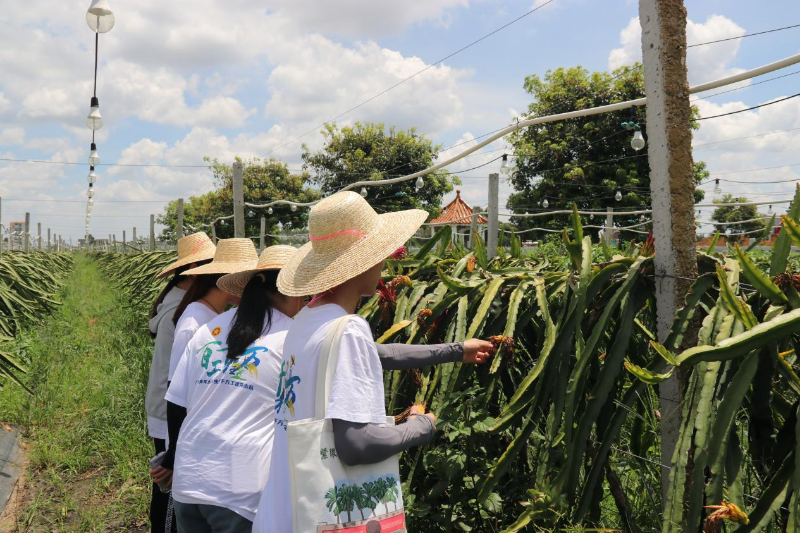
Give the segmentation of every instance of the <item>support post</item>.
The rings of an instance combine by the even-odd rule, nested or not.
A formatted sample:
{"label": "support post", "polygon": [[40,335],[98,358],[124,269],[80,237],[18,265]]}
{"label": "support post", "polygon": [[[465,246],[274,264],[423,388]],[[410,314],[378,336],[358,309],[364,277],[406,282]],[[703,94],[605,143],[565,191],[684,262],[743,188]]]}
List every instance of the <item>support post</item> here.
{"label": "support post", "polygon": [[212,238],[212,242],[215,246],[217,244],[217,240],[215,228],[215,224],[213,222],[211,225]]}
{"label": "support post", "polygon": [[499,173],[494,173],[489,175],[489,201],[488,210],[489,222],[488,226],[487,251],[488,257],[492,258],[497,255],[499,220]]}
{"label": "support post", "polygon": [[610,246],[612,242],[613,236],[613,229],[614,225],[613,220],[614,216],[613,213],[614,209],[608,206],[607,211],[606,221],[604,229],[604,239],[606,243]]}
{"label": "support post", "polygon": [[41,223],[37,223],[37,237],[38,235],[37,244],[37,248],[40,252],[42,249],[42,234]]}
{"label": "support post", "polygon": [[177,213],[176,236],[176,240],[180,240],[183,236],[184,212],[184,202],[183,198],[178,198]]}
{"label": "support post", "polygon": [[49,227],[47,230],[47,251],[50,252],[52,251],[51,244],[51,230]]}
{"label": "support post", "polygon": [[155,251],[155,215],[151,213],[150,217],[149,228],[149,248],[150,252]]}
{"label": "support post", "polygon": [[123,230],[122,233],[122,238],[123,252],[125,252],[127,251],[127,247],[126,230]]}
{"label": "support post", "polygon": [[23,249],[24,253],[30,253],[30,213],[26,212],[25,215],[24,229],[23,240]]}
{"label": "support post", "polygon": [[265,241],[266,221],[266,217],[262,216],[260,222],[260,231],[259,250],[260,252],[264,250],[265,246]]}
{"label": "support post", "polygon": [[[0,197],[0,256],[2,256],[3,246],[3,236],[2,215],[2,197]],[[9,245],[11,241],[10,233],[9,231]]]}
{"label": "support post", "polygon": [[[676,311],[683,305],[685,296],[697,274],[694,216],[694,189],[690,121],[691,113],[686,64],[686,35],[687,13],[682,0],[639,0],[639,17],[641,26],[645,89],[647,100],[647,136],[653,216],[653,231],[657,252],[654,261],[656,291],[657,335],[662,343],[667,336]],[[671,463],[680,428],[682,391],[680,376],[674,375],[671,379],[660,384],[661,420],[661,463],[667,465]],[[662,492],[665,502],[668,488],[668,468],[662,468]],[[684,342],[692,342],[695,335],[687,332]]]}
{"label": "support post", "polygon": [[474,252],[475,248],[475,243],[478,221],[479,214],[479,210],[477,207],[473,207],[473,212],[471,217],[470,232],[469,239],[470,247]]}
{"label": "support post", "polygon": [[242,162],[237,160],[233,165],[233,188],[234,232],[234,237],[239,238],[245,238],[244,204],[243,181],[243,167]]}
{"label": "support post", "polygon": [[132,230],[132,243],[136,245],[137,235],[136,227],[133,227]]}

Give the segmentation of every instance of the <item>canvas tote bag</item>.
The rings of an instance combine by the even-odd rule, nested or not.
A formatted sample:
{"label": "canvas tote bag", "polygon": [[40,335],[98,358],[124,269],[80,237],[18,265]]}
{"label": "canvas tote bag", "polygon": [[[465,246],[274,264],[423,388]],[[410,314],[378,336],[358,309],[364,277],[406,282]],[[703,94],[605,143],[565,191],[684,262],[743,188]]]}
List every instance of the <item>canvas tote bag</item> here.
{"label": "canvas tote bag", "polygon": [[[398,455],[379,463],[350,467],[341,462],[336,454],[332,422],[324,417],[335,371],[341,339],[351,315],[335,320],[322,343],[317,375],[315,413],[314,418],[295,421],[288,424],[289,461],[294,533],[318,533],[332,531],[340,533],[406,533],[402,494],[400,483]],[[386,425],[394,425],[393,417],[387,417]]]}

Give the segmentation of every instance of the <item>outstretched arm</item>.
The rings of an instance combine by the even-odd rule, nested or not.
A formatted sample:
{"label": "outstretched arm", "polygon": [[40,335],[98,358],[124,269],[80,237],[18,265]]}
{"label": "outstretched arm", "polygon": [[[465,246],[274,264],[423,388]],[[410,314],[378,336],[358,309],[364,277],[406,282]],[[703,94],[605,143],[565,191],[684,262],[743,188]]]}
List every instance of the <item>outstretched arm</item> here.
{"label": "outstretched arm", "polygon": [[435,430],[433,419],[427,415],[412,415],[408,422],[395,426],[382,426],[375,424],[354,423],[338,419],[333,419],[334,440],[337,453],[342,462],[349,466],[378,463],[394,455],[413,447],[428,444],[433,438]]}
{"label": "outstretched arm", "polygon": [[493,346],[490,342],[477,339],[470,339],[462,343],[455,343],[428,345],[390,344],[377,344],[377,351],[384,370],[403,370],[453,362],[476,363],[484,363],[490,355]]}

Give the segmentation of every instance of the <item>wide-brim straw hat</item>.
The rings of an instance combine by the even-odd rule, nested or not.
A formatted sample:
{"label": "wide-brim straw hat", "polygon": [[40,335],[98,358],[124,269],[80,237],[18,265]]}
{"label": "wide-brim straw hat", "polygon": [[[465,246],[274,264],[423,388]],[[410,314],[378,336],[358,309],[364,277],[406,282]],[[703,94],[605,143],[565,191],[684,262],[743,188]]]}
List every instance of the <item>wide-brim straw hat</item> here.
{"label": "wide-brim straw hat", "polygon": [[258,261],[258,254],[252,240],[245,238],[231,238],[218,241],[213,259],[210,263],[185,271],[182,275],[229,274],[251,269],[255,267]]}
{"label": "wide-brim straw hat", "polygon": [[204,232],[198,232],[179,239],[177,248],[178,254],[178,259],[166,267],[159,273],[158,278],[165,277],[181,267],[191,264],[212,259],[214,256],[216,248],[211,239]]}
{"label": "wide-brim straw hat", "polygon": [[310,242],[301,247],[285,264],[281,270],[277,282],[280,292],[288,296],[304,296],[322,293],[339,285],[365,272],[388,257],[409,239],[427,218],[428,213],[421,210],[410,210],[378,215],[360,194],[348,191],[334,194],[322,200],[311,209],[309,217]]}
{"label": "wide-brim straw hat", "polygon": [[257,266],[253,269],[223,276],[217,282],[217,287],[224,291],[237,296],[241,296],[245,287],[257,273],[267,270],[280,270],[292,255],[298,251],[296,247],[285,245],[274,245],[266,248],[259,257]]}

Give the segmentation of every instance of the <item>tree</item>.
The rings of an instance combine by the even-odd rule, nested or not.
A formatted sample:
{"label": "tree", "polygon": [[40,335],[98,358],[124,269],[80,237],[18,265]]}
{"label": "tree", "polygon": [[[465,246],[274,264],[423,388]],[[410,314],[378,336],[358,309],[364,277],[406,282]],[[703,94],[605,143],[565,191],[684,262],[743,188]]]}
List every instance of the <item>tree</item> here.
{"label": "tree", "polygon": [[339,505],[340,497],[338,493],[335,484],[334,487],[328,490],[325,495],[326,501],[326,508],[336,516],[337,524],[341,523],[339,515],[341,512]]}
{"label": "tree", "polygon": [[[387,132],[383,123],[357,123],[352,127],[326,126],[322,133],[325,138],[325,147],[313,153],[303,144],[303,155],[304,169],[313,171],[312,183],[318,185],[324,194],[329,195],[352,183],[390,178],[415,173],[432,165],[441,149],[441,145],[436,145],[412,128],[406,131],[397,131],[391,126]],[[460,181],[443,169],[423,177],[424,185],[418,192],[415,187],[415,179],[391,185],[367,188],[367,199],[380,213],[415,208],[427,210],[433,217],[439,214],[443,195],[451,191]]]}
{"label": "tree", "polygon": [[[243,185],[245,202],[256,203],[265,203],[281,199],[302,202],[313,201],[321,197],[319,191],[309,188],[309,176],[305,173],[299,175],[291,173],[285,163],[272,159],[265,161],[256,158],[243,162]],[[210,235],[210,228],[200,228],[201,224],[208,223],[220,216],[233,215],[233,167],[214,159],[204,158],[213,174],[216,190],[196,197],[191,197],[184,204],[184,225],[206,230]],[[276,233],[280,223],[283,229],[300,229],[306,227],[309,209],[300,208],[293,212],[288,205],[278,205],[273,207],[273,214],[269,215],[267,210],[255,210],[245,207],[245,236],[257,236],[260,232],[260,217],[265,216],[267,220],[266,233]],[[162,233],[162,238],[174,241],[174,233],[177,222],[177,201],[172,201],[167,206],[164,213],[158,217],[158,223],[166,226]],[[214,227],[218,238],[230,238],[235,234],[232,219],[223,224],[219,223]]]}
{"label": "tree", "polygon": [[[635,151],[631,146],[632,131],[620,126],[624,122],[646,123],[645,108],[641,106],[634,111],[626,110],[531,126],[509,136],[508,140],[513,147],[515,168],[509,181],[516,191],[509,197],[508,206],[515,214],[546,210],[542,204],[546,198],[549,209],[569,209],[574,202],[582,209],[601,210],[611,207],[617,210],[649,206],[651,202],[647,150]],[[523,87],[534,98],[525,115],[526,119],[616,103],[645,96],[641,65],[617,69],[613,73],[591,72],[581,67],[561,68],[548,72],[543,79],[536,75],[527,76]],[[520,230],[538,226],[556,230],[564,227],[567,220],[564,216],[512,218]],[[708,177],[704,162],[696,162],[694,179],[699,182]],[[626,226],[639,223],[638,216],[615,217],[615,224]],[[584,218],[584,224],[600,225],[601,220]],[[703,199],[703,190],[696,189],[695,202]],[[614,198],[619,190],[623,198],[618,201]]]}
{"label": "tree", "polygon": [[[746,233],[757,238],[760,236],[758,232],[764,230],[766,226],[764,220],[757,219],[761,216],[756,206],[750,205],[743,205],[741,206],[721,206],[716,208],[711,217],[713,221],[721,223],[717,228],[720,233],[725,234],[729,231],[733,234],[728,237],[729,242],[739,242],[742,236],[736,234]],[[714,204],[727,203],[747,203],[750,201],[745,197],[735,197],[731,194],[727,194],[722,197],[713,200]]]}

